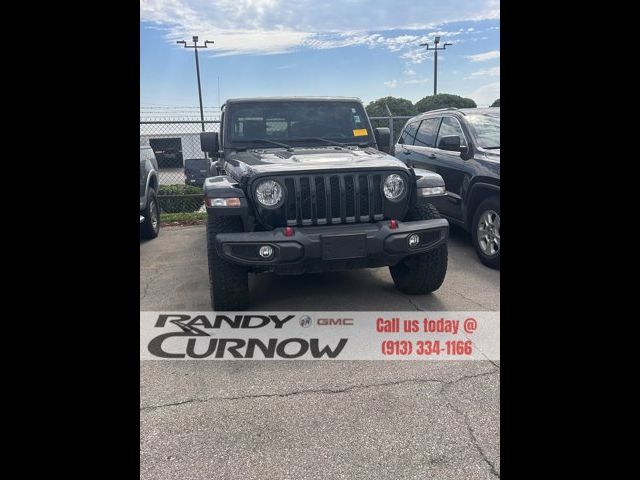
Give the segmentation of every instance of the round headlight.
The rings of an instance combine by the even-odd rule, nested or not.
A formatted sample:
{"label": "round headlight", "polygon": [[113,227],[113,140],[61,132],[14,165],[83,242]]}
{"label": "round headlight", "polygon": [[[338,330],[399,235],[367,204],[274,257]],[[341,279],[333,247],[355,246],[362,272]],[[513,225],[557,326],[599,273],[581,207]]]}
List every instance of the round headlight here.
{"label": "round headlight", "polygon": [[283,197],[283,188],[279,183],[273,180],[264,180],[256,187],[256,197],[259,203],[267,207],[275,207],[280,203]]}
{"label": "round headlight", "polygon": [[392,174],[387,176],[384,182],[383,189],[385,197],[390,200],[394,201],[400,199],[403,195],[405,191],[405,182],[401,176],[397,174]]}

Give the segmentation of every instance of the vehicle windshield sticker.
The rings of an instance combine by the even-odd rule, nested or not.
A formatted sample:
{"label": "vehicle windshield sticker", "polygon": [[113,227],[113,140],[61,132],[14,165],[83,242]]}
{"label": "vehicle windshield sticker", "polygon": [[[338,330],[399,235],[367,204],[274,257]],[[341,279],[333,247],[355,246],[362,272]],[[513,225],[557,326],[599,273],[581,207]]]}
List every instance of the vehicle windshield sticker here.
{"label": "vehicle windshield sticker", "polygon": [[356,123],[360,123],[361,121],[359,116],[358,115],[354,115],[354,119]]}
{"label": "vehicle windshield sticker", "polygon": [[367,136],[368,134],[367,129],[354,129],[353,132],[353,136]]}

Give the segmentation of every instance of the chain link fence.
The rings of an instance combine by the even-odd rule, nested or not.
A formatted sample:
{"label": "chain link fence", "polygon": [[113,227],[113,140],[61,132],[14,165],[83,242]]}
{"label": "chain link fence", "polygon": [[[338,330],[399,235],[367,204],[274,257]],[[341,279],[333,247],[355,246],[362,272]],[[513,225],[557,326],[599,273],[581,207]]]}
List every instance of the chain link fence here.
{"label": "chain link fence", "polygon": [[[155,154],[158,164],[159,183],[158,200],[162,214],[205,212],[202,187],[205,179],[209,176],[209,160],[201,150],[200,139],[200,131],[219,132],[220,120],[151,120],[140,119],[140,146],[151,146]],[[389,127],[391,134],[392,155],[394,145],[406,121],[412,117],[399,116],[395,117],[370,117],[373,128],[382,127]]]}
{"label": "chain link fence", "polygon": [[200,132],[204,130],[214,132],[219,131],[220,120],[206,120],[202,122],[198,120],[140,120],[140,145],[149,146],[154,150],[158,164],[159,187],[157,192],[161,213],[185,213],[204,212],[203,194],[202,187],[205,179],[209,174],[209,161],[201,150],[200,139]]}
{"label": "chain link fence", "polygon": [[382,117],[374,116],[376,117],[369,117],[373,128],[386,127],[390,129],[391,138],[390,140],[391,150],[390,154],[394,155],[394,147],[396,142],[399,137],[402,130],[408,119],[413,118],[410,116],[388,116]]}

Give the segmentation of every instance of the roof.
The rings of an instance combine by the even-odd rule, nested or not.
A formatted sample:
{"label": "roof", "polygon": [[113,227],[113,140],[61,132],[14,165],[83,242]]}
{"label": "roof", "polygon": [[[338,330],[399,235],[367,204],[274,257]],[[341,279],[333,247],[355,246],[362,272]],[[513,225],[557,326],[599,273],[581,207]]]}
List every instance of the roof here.
{"label": "roof", "polygon": [[445,112],[458,113],[465,115],[468,113],[483,114],[491,113],[500,111],[500,107],[494,107],[472,108],[465,108],[447,107],[449,108],[444,108],[432,110],[418,114],[414,118],[422,118],[428,116],[432,114],[440,114]]}
{"label": "roof", "polygon": [[266,102],[293,101],[347,101],[352,102],[354,101],[362,103],[360,99],[356,97],[328,96],[282,96],[278,97],[257,97],[239,98],[227,99],[226,104],[232,103],[255,102],[255,101]]}

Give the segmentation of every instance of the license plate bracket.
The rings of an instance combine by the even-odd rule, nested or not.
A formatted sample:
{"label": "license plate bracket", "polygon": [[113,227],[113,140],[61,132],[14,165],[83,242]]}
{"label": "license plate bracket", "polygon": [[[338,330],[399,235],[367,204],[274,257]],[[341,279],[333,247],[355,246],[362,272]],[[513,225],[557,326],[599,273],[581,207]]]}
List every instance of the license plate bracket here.
{"label": "license plate bracket", "polygon": [[322,247],[322,256],[323,260],[338,260],[345,259],[362,258],[366,256],[366,234],[349,234],[347,235],[333,235],[321,237]]}

